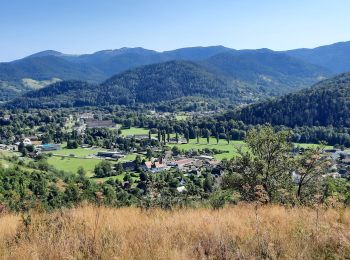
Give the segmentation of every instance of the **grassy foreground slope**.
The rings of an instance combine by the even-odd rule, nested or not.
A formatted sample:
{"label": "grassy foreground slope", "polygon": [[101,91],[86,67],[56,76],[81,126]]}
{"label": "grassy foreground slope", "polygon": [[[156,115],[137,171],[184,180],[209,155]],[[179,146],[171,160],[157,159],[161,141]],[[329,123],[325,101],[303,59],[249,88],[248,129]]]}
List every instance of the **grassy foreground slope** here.
{"label": "grassy foreground slope", "polygon": [[230,259],[343,259],[350,255],[350,210],[328,209],[320,209],[317,216],[316,210],[308,208],[287,208],[275,206],[259,207],[256,211],[253,205],[240,205],[233,207],[227,207],[218,211],[207,209],[188,209],[169,211],[156,210],[142,211],[136,208],[96,208],[89,206],[47,214],[32,214],[30,223],[26,225],[22,224],[21,218],[17,215],[4,214],[0,216],[0,258],[21,259],[25,258],[46,259]]}

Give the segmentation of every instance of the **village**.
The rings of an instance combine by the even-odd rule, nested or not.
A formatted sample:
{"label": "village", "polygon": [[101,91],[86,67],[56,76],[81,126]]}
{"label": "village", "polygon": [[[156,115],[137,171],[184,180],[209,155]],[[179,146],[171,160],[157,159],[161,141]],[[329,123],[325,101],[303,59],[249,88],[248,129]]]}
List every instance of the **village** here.
{"label": "village", "polygon": [[[25,147],[27,152],[25,156],[34,159],[40,155],[44,155],[48,156],[48,162],[58,169],[70,172],[75,173],[79,167],[83,168],[93,177],[94,168],[102,161],[108,161],[116,168],[123,169],[124,172],[138,173],[142,172],[155,173],[159,173],[163,171],[171,171],[180,172],[186,176],[194,175],[200,177],[203,172],[211,172],[216,177],[221,176],[220,161],[212,155],[214,154],[190,149],[185,152],[180,150],[181,146],[187,144],[187,140],[182,136],[169,136],[166,145],[160,145],[157,138],[157,134],[150,134],[148,130],[144,129],[121,129],[122,127],[111,120],[103,120],[102,115],[88,112],[68,116],[63,118],[64,124],[64,130],[74,132],[79,136],[84,136],[88,129],[107,129],[120,133],[117,135],[126,140],[132,140],[137,143],[145,142],[150,143],[150,145],[132,149],[128,152],[116,148],[108,149],[83,143],[78,146],[68,147],[68,143],[47,143],[43,141],[43,133],[39,133],[29,136],[24,136],[13,138],[0,145],[0,150],[18,154]],[[177,114],[165,113],[158,116],[160,118],[167,118],[171,117],[176,118]],[[181,120],[194,114],[181,115]],[[141,165],[138,165],[136,161],[137,157],[141,159]],[[184,191],[184,185],[179,185],[179,191]],[[5,120],[11,120],[11,116],[7,116]],[[110,175],[117,174],[116,172]]]}
{"label": "village", "polygon": [[[75,173],[79,167],[83,167],[93,177],[94,169],[98,163],[105,160],[111,163],[115,169],[122,169],[125,173],[129,172],[137,174],[141,172],[158,173],[165,171],[181,172],[185,176],[193,175],[199,177],[204,173],[210,172],[219,182],[222,171],[220,162],[224,159],[230,159],[236,154],[231,151],[238,148],[235,143],[228,145],[213,142],[210,147],[218,147],[216,154],[209,149],[209,145],[196,143],[196,140],[186,140],[185,136],[172,135],[167,137],[167,142],[162,143],[162,139],[157,138],[157,134],[145,129],[125,128],[111,120],[106,114],[87,112],[76,114],[72,114],[63,118],[65,131],[75,132],[79,136],[84,136],[88,129],[109,129],[117,132],[120,138],[138,143],[146,143],[147,145],[142,145],[127,151],[114,148],[108,149],[83,143],[70,148],[67,143],[49,143],[43,142],[42,133],[30,136],[23,136],[19,138],[13,138],[0,145],[0,150],[16,153],[26,146],[28,151],[26,156],[33,158],[41,154],[49,155],[48,162],[58,169]],[[350,173],[350,152],[346,150],[328,146],[324,151],[324,155],[331,160],[332,164],[327,175],[336,178],[347,178]],[[195,115],[192,113],[179,115],[170,113],[161,113],[156,118],[179,118],[183,120]],[[297,150],[292,153],[301,154],[307,147],[297,144]],[[185,190],[185,186],[181,182],[178,188],[181,192]],[[11,120],[11,116],[6,115],[1,120]],[[110,175],[117,175],[117,170]]]}

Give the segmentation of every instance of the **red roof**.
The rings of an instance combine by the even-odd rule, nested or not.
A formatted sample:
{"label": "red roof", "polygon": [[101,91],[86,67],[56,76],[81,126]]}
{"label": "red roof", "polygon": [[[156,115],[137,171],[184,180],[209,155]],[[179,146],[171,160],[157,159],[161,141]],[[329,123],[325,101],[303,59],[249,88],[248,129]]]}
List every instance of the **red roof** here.
{"label": "red roof", "polygon": [[[158,163],[160,162],[156,162],[154,164],[156,169],[157,168],[163,168],[167,166],[164,164]],[[146,167],[149,169],[153,168],[152,167],[152,162],[150,161],[146,162],[145,163]]]}

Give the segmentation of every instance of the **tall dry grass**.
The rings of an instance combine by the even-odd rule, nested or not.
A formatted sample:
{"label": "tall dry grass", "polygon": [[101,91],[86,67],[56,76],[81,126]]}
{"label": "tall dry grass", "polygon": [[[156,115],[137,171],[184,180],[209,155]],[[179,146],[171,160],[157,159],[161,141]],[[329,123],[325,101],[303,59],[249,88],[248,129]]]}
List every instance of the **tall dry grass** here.
{"label": "tall dry grass", "polygon": [[134,208],[124,208],[118,209],[88,206],[69,210],[59,211],[49,214],[33,214],[25,226],[20,217],[13,215],[0,216],[0,253],[2,259],[255,259],[260,258],[283,259],[309,259],[342,258],[350,257],[350,210],[342,210],[332,209],[319,211],[318,218],[315,210],[308,208],[298,208],[288,209],[277,206],[260,207],[256,211],[253,205],[242,205],[215,211],[208,209],[192,209],[169,211],[156,210],[144,211]]}

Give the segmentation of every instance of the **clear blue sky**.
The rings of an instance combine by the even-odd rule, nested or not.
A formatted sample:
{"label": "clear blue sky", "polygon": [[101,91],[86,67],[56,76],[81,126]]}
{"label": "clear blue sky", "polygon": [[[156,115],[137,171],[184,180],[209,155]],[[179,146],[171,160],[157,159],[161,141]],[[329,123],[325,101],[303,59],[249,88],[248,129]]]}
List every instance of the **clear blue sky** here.
{"label": "clear blue sky", "polygon": [[98,50],[140,46],[146,48],[158,50],[166,50],[190,46],[198,46],[221,45],[238,49],[247,48],[268,48],[280,50],[304,47],[312,47],[342,41],[350,40],[350,0],[345,0],[0,0],[0,61],[7,61],[19,58],[43,50],[52,49],[71,54],[90,53]]}

